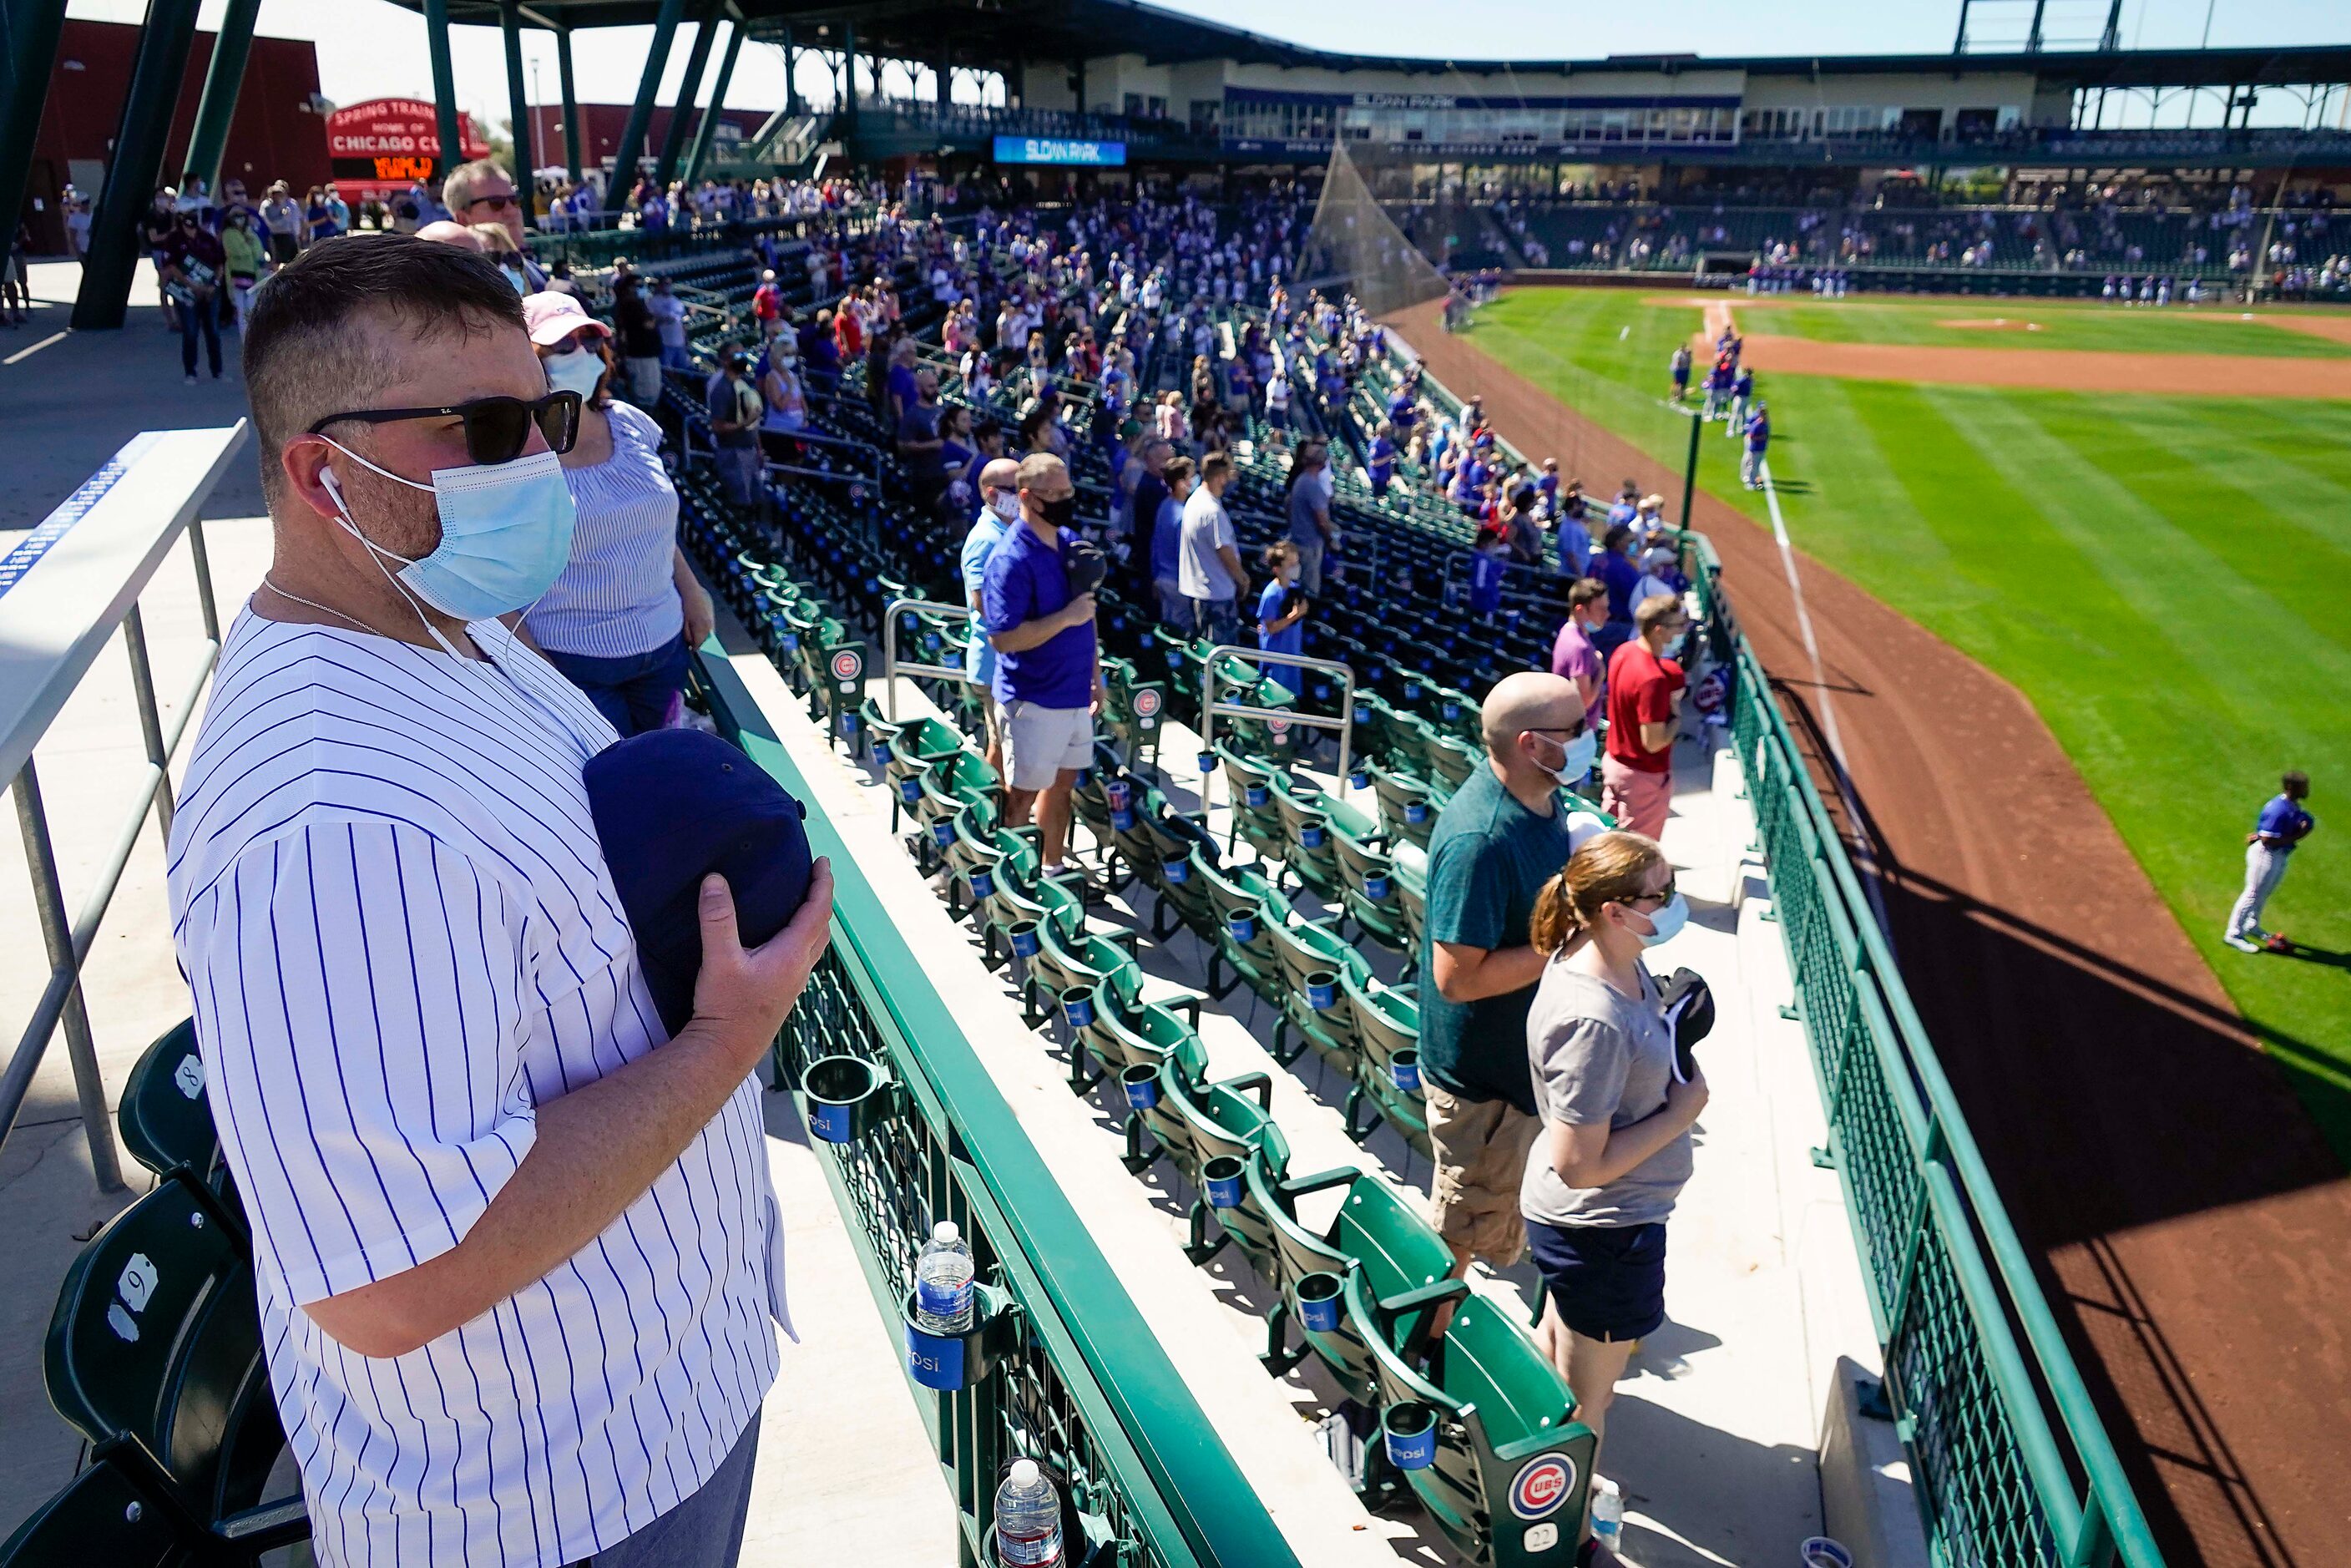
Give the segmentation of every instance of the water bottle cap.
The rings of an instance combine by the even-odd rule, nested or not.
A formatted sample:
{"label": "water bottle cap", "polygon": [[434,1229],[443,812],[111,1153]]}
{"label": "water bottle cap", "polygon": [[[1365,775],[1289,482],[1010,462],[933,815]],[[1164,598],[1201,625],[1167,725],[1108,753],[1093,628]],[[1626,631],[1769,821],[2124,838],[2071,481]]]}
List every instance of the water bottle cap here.
{"label": "water bottle cap", "polygon": [[1024,1458],[1015,1461],[1010,1469],[1009,1479],[1016,1487],[1026,1488],[1034,1486],[1040,1479],[1040,1468],[1033,1459]]}
{"label": "water bottle cap", "polygon": [[953,1221],[940,1221],[934,1226],[933,1240],[944,1243],[953,1242],[959,1239],[959,1227]]}

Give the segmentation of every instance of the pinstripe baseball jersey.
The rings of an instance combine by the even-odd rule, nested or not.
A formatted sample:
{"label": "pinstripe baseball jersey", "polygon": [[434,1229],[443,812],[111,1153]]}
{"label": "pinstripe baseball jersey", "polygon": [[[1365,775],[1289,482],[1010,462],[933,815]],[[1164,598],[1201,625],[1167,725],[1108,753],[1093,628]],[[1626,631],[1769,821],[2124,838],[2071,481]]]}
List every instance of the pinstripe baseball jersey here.
{"label": "pinstripe baseball jersey", "polygon": [[230,631],[172,828],[168,874],[177,951],[191,987],[211,1106],[252,1225],[266,1358],[326,1563],[562,1564],[611,1546],[692,1493],[725,1458],[775,1376],[783,1233],[766,1166],[757,1079],[747,1081],[654,1186],[574,1257],[488,1312],[402,1356],[363,1358],[324,1335],[301,1307],[417,1266],[457,1245],[533,1146],[536,1108],[653,1050],[665,1040],[592,824],[580,767],[615,734],[574,687],[494,622],[470,628],[490,664],[336,628],[271,622],[246,610]]}
{"label": "pinstripe baseball jersey", "polygon": [[562,470],[577,513],[570,555],[563,572],[526,617],[529,631],[544,649],[593,657],[626,658],[661,649],[677,638],[683,628],[683,607],[674,575],[678,514],[677,495],[658,454],[663,432],[651,416],[617,400],[608,409],[613,451],[603,463]]}

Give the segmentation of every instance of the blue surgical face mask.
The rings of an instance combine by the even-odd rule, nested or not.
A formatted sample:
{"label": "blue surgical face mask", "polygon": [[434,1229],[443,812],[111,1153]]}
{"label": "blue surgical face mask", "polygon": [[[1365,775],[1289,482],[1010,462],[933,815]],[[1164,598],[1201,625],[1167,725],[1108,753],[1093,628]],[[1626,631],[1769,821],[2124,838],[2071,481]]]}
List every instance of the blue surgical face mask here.
{"label": "blue surgical face mask", "polygon": [[441,528],[441,540],[425,558],[404,558],[369,540],[354,520],[330,472],[321,478],[337,505],[342,526],[380,559],[401,563],[395,580],[433,609],[465,622],[490,619],[533,605],[559,577],[569,559],[575,521],[575,507],[556,454],[547,450],[502,464],[434,469],[429,485],[394,474],[322,437],[359,464],[399,483],[434,493]]}
{"label": "blue surgical face mask", "polygon": [[1639,937],[1644,946],[1655,946],[1668,941],[1684,928],[1688,916],[1688,908],[1685,898],[1677,890],[1667,904],[1646,916],[1652,924],[1652,931]]}
{"label": "blue surgical face mask", "polygon": [[576,392],[586,402],[591,399],[604,373],[605,364],[598,355],[583,349],[575,348],[565,351],[547,356],[541,361],[551,390]]}
{"label": "blue surgical face mask", "polygon": [[1561,787],[1572,787],[1587,776],[1595,759],[1598,743],[1598,737],[1589,727],[1571,740],[1561,744],[1563,755],[1562,761],[1558,767],[1548,768]]}

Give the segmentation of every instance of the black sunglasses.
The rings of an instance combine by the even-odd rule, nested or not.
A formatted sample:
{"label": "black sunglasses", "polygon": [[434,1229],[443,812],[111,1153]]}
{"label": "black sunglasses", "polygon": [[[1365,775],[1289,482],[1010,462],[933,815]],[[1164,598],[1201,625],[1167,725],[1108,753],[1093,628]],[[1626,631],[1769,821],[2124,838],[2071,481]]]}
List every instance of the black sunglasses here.
{"label": "black sunglasses", "polygon": [[509,205],[518,204],[517,199],[512,195],[498,194],[474,198],[465,204],[468,209],[477,205],[488,205],[494,213],[505,211]]}
{"label": "black sunglasses", "polygon": [[421,418],[455,417],[463,423],[468,455],[475,464],[487,465],[509,463],[522,455],[534,423],[556,454],[569,453],[576,441],[582,399],[578,392],[558,390],[532,402],[507,396],[490,396],[455,405],[344,412],[319,419],[306,433],[319,435],[329,424],[347,420],[376,424]]}

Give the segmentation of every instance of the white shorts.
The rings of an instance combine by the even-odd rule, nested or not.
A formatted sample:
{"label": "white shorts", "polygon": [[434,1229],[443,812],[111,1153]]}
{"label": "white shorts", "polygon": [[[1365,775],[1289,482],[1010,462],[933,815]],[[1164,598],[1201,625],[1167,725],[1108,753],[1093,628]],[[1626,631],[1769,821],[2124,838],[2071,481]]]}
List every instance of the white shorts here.
{"label": "white shorts", "polygon": [[1092,761],[1093,727],[1091,707],[1050,708],[1017,699],[1001,705],[1004,756],[1010,788],[1037,792],[1054,784],[1062,771],[1082,769]]}

